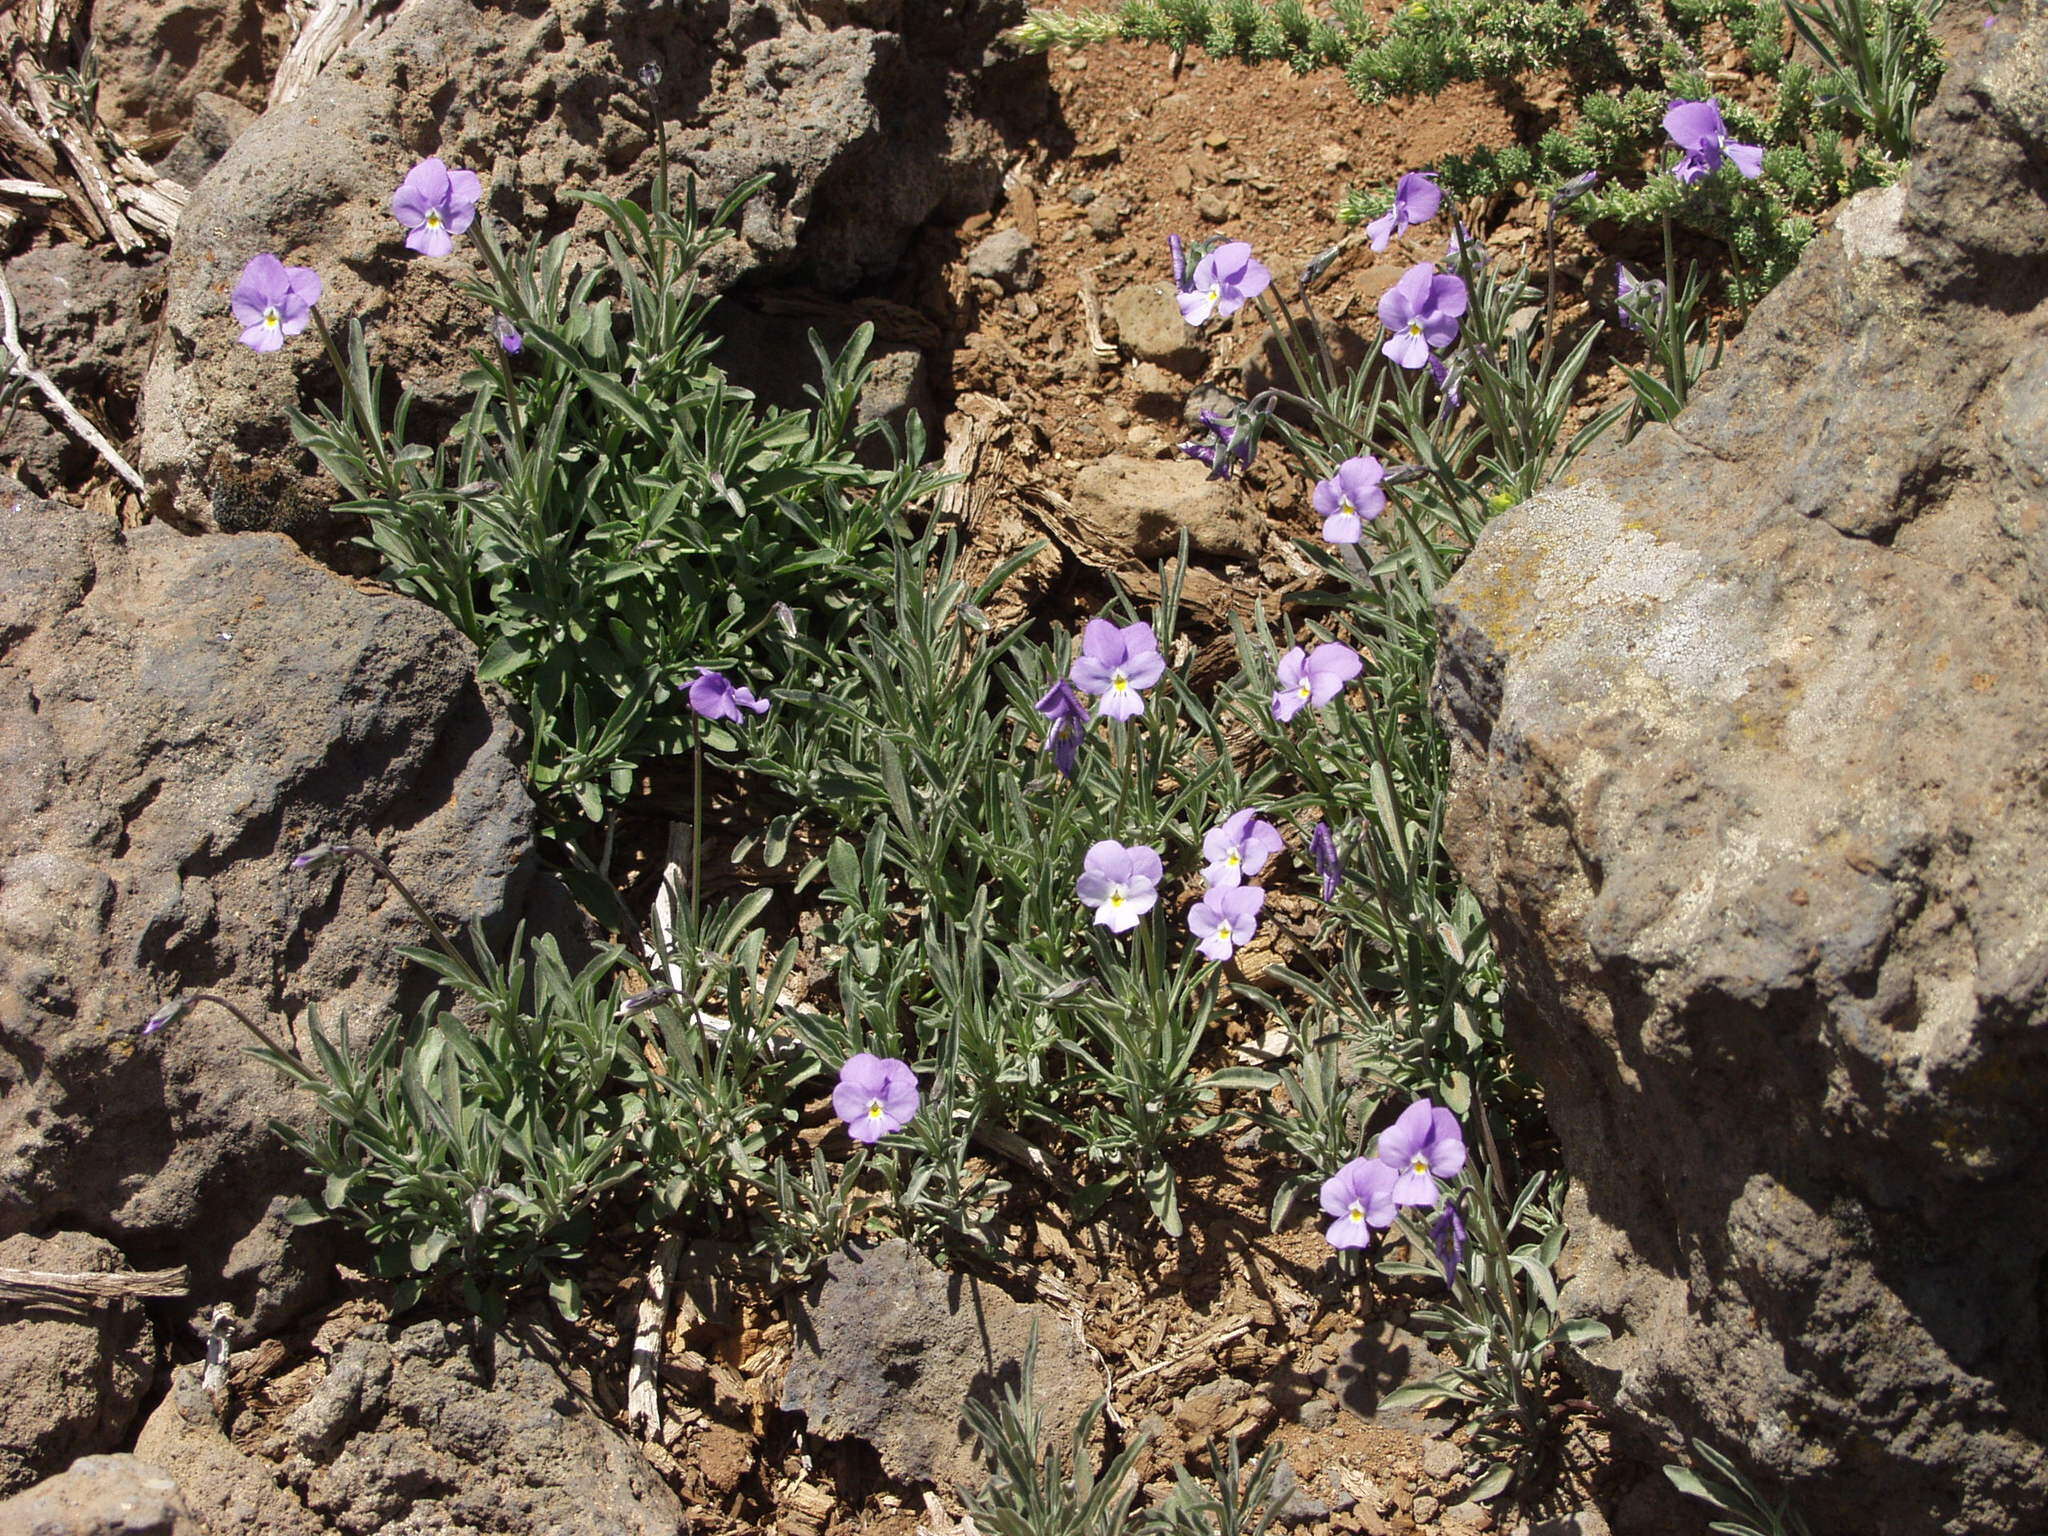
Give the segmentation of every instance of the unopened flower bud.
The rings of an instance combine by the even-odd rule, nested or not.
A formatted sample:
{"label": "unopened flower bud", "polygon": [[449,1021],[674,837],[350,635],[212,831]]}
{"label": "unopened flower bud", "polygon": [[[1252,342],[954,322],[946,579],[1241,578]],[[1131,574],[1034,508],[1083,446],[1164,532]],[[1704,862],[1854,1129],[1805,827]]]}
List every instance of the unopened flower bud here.
{"label": "unopened flower bud", "polygon": [[175,999],[150,1016],[141,1027],[139,1033],[144,1036],[151,1035],[181,1019],[190,1008],[194,1000],[190,994]]}
{"label": "unopened flower bud", "polygon": [[619,1017],[633,1017],[677,995],[674,988],[664,984],[630,996],[623,1000],[618,1009]]}
{"label": "unopened flower bud", "polygon": [[289,867],[293,872],[301,872],[319,867],[333,860],[337,855],[337,850],[333,845],[321,844],[300,853],[291,860]]}

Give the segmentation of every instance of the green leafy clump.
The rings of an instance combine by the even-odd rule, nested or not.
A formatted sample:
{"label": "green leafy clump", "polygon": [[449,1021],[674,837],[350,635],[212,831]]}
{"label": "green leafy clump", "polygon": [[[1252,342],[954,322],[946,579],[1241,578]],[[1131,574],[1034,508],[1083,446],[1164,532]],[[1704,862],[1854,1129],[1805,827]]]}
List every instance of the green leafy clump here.
{"label": "green leafy clump", "polygon": [[464,380],[470,404],[447,441],[434,447],[406,443],[409,397],[385,428],[380,371],[370,368],[359,328],[350,327],[346,409],[294,417],[299,436],[343,487],[396,585],[447,614],[482,651],[480,677],[508,687],[527,711],[533,787],[557,812],[597,819],[628,792],[644,763],[688,750],[696,729],[675,698],[700,668],[744,663],[765,678],[781,674],[794,638],[834,647],[856,627],[875,593],[876,560],[886,532],[940,483],[921,458],[921,429],[913,420],[909,453],[884,470],[863,466],[853,450],[871,431],[853,420],[872,328],[862,327],[836,356],[814,343],[822,380],[814,409],[769,410],[726,379],[704,327],[710,301],[697,287],[699,264],[761,182],[753,182],[705,216],[688,187],[677,204],[659,184],[653,207],[582,193],[607,219],[601,262],[575,258],[570,236],[508,247],[486,219],[474,229],[489,277],[467,290],[510,322],[524,341],[517,359],[490,345]]}

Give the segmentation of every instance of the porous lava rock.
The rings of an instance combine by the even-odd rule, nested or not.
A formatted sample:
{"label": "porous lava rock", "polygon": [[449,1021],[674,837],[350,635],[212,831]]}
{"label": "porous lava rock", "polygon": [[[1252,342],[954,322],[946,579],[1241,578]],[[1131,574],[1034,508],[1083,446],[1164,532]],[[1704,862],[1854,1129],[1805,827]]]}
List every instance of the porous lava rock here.
{"label": "porous lava rock", "polygon": [[365,1325],[324,1360],[301,1364],[267,1387],[277,1400],[297,1402],[281,1419],[260,1420],[245,1411],[224,1423],[196,1364],[177,1368],[171,1391],[143,1428],[136,1452],[176,1476],[205,1536],[235,1536],[253,1529],[299,1536],[416,1531],[458,1536],[552,1536],[565,1532],[602,1532],[609,1536],[671,1536],[687,1527],[680,1503],[636,1447],[594,1407],[530,1331],[516,1339],[432,1319],[404,1325]]}
{"label": "porous lava rock", "polygon": [[940,1486],[956,1494],[980,1488],[988,1474],[962,1410],[972,1400],[994,1408],[1004,1391],[1018,1387],[1026,1351],[1037,1336],[1033,1394],[1048,1445],[1068,1445],[1081,1415],[1103,1392],[1102,1381],[1075,1329],[1040,1308],[1020,1303],[973,1275],[942,1272],[903,1241],[891,1240],[866,1251],[835,1254],[798,1319],[794,1352],[780,1406],[804,1414],[810,1433],[826,1439],[857,1438],[872,1447],[890,1477]]}
{"label": "porous lava rock", "polygon": [[145,392],[139,453],[154,512],[194,526],[218,527],[211,500],[222,470],[306,465],[291,442],[284,409],[301,396],[335,401],[338,385],[311,333],[264,357],[239,345],[226,300],[246,261],[264,251],[321,273],[330,323],[359,318],[372,334],[377,360],[419,389],[429,416],[446,410],[491,317],[454,286],[483,270],[472,238],[443,260],[414,259],[388,207],[394,189],[413,162],[431,153],[483,177],[485,213],[528,235],[573,227],[594,235],[603,219],[573,191],[647,198],[657,152],[650,116],[661,113],[676,181],[694,174],[707,207],[758,173],[772,179],[706,264],[713,290],[774,274],[833,293],[894,271],[915,233],[934,216],[956,217],[991,201],[1000,186],[1002,140],[983,101],[1019,111],[1018,71],[1043,65],[981,68],[998,30],[1023,16],[1019,0],[814,6],[767,0],[708,6],[607,6],[572,0],[509,8],[459,0],[411,0],[353,41],[308,90],[243,132],[194,193],[172,247],[163,337]]}
{"label": "porous lava rock", "polygon": [[1450,849],[1490,915],[1508,974],[1510,1043],[1540,1080],[1576,1186],[1565,1302],[1614,1326],[1576,1365],[1622,1421],[1663,1441],[1701,1435],[1790,1490],[1813,1529],[1885,1536],[2036,1532],[2048,1507],[2048,1306],[2048,859],[2048,67],[2048,15],[2037,2],[2001,15],[1919,120],[1921,148],[1903,185],[1860,195],[1765,303],[1690,409],[1495,522],[1443,596],[1437,704],[1455,756]]}
{"label": "porous lava rock", "polygon": [[378,849],[443,922],[504,928],[521,912],[533,879],[532,810],[520,774],[520,737],[500,705],[474,682],[475,652],[447,622],[417,602],[338,578],[276,535],[188,537],[158,526],[123,535],[111,519],[0,492],[0,1236],[79,1223],[114,1241],[134,1268],[191,1265],[196,1310],[226,1298],[244,1324],[264,1329],[325,1280],[316,1253],[286,1243],[279,1209],[305,1176],[267,1122],[304,1116],[304,1099],[244,1052],[250,1040],[228,1015],[204,1005],[149,1039],[137,1027],[171,997],[204,987],[304,1041],[308,1006],[362,1034],[417,995],[422,978],[393,948],[423,940],[417,921],[360,866],[290,872],[289,857],[315,843],[351,838]]}
{"label": "porous lava rock", "polygon": [[[148,1315],[137,1301],[109,1301],[96,1304],[47,1297],[35,1299],[0,1299],[0,1493],[15,1491],[65,1467],[76,1456],[113,1449],[123,1441],[155,1378],[156,1340]],[[58,1274],[109,1273],[128,1268],[113,1245],[83,1232],[61,1232],[42,1238],[19,1234],[0,1242],[0,1269]]]}
{"label": "porous lava rock", "polygon": [[163,1470],[128,1454],[83,1456],[65,1470],[0,1503],[0,1536],[205,1536],[172,1479]]}

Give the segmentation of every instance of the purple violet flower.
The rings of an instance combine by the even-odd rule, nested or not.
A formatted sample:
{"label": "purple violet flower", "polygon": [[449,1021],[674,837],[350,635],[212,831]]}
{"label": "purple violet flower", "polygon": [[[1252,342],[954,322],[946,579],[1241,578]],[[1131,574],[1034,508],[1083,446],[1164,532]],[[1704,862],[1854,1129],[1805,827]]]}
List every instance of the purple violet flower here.
{"label": "purple violet flower", "polygon": [[1202,257],[1195,266],[1189,289],[1177,295],[1179,307],[1186,323],[1199,326],[1213,317],[1229,317],[1270,286],[1271,271],[1253,257],[1250,244],[1235,240],[1222,245]]}
{"label": "purple violet flower", "polygon": [[1249,942],[1257,930],[1257,916],[1266,895],[1258,886],[1236,885],[1210,889],[1188,913],[1188,927],[1201,941],[1197,947],[1204,956],[1220,963],[1230,959],[1236,948]]}
{"label": "purple violet flower", "polygon": [[1258,874],[1272,856],[1284,851],[1284,840],[1272,823],[1258,817],[1255,809],[1247,808],[1232,815],[1205,835],[1202,850],[1205,863],[1203,875],[1212,890],[1239,886]]}
{"label": "purple violet flower", "polygon": [[312,268],[286,266],[276,255],[264,253],[249,259],[230,297],[231,313],[242,328],[240,341],[258,353],[272,353],[283,347],[284,338],[302,333],[325,289],[321,279]]}
{"label": "purple violet flower", "polygon": [[1209,466],[1209,480],[1229,480],[1234,468],[1249,467],[1255,455],[1256,441],[1251,432],[1227,422],[1215,413],[1205,410],[1199,413],[1202,423],[1216,437],[1214,442],[1192,441],[1180,444],[1178,451]]}
{"label": "purple violet flower", "polygon": [[1192,287],[1187,266],[1184,242],[1179,234],[1169,234],[1168,240],[1174,285],[1177,293],[1188,293]]}
{"label": "purple violet flower", "polygon": [[1326,903],[1332,900],[1342,880],[1344,872],[1335,838],[1327,820],[1318,822],[1310,836],[1310,851],[1315,869],[1321,880],[1321,897]]}
{"label": "purple violet flower", "polygon": [[904,1061],[861,1052],[845,1061],[832,1097],[834,1110],[846,1124],[851,1138],[873,1146],[881,1137],[903,1129],[916,1114],[922,1102],[914,1072]]}
{"label": "purple violet flower", "polygon": [[1383,354],[1403,369],[1423,368],[1431,350],[1448,346],[1459,334],[1459,318],[1467,311],[1468,293],[1463,280],[1453,275],[1439,273],[1431,263],[1417,263],[1382,295],[1378,308],[1383,325],[1392,335],[1382,345]]}
{"label": "purple violet flower", "polygon": [[1453,1285],[1462,1263],[1467,1241],[1466,1225],[1456,1199],[1445,1202],[1430,1229],[1433,1248],[1443,1270],[1446,1286]]}
{"label": "purple violet flower", "polygon": [[1379,1139],[1376,1157],[1397,1175],[1393,1190],[1394,1201],[1403,1206],[1436,1207],[1439,1198],[1438,1181],[1455,1177],[1464,1168],[1467,1152],[1458,1121],[1449,1109],[1434,1106],[1427,1097],[1415,1101]]}
{"label": "purple violet flower", "polygon": [[1385,471],[1378,458],[1369,454],[1344,460],[1332,476],[1316,484],[1311,498],[1314,509],[1323,516],[1322,537],[1332,544],[1357,544],[1362,537],[1363,523],[1378,518],[1387,501],[1381,486]]}
{"label": "purple violet flower", "polygon": [[1084,872],[1077,881],[1076,891],[1080,900],[1095,911],[1094,922],[1119,934],[1130,931],[1157,903],[1157,886],[1163,878],[1163,864],[1157,851],[1146,845],[1125,846],[1114,840],[1103,840],[1092,844],[1084,858]]}
{"label": "purple violet flower", "polygon": [[395,192],[390,205],[393,216],[408,232],[405,243],[409,249],[428,257],[448,256],[453,247],[453,237],[466,231],[474,221],[481,194],[480,180],[473,171],[449,168],[439,157],[430,157],[413,166]]}
{"label": "purple violet flower", "polygon": [[490,326],[491,333],[506,355],[518,355],[523,347],[523,336],[506,316],[497,313],[492,319]]}
{"label": "purple violet flower", "polygon": [[1568,208],[1590,194],[1597,186],[1602,177],[1598,170],[1590,170],[1573,178],[1561,186],[1551,198],[1552,207],[1558,209]]}
{"label": "purple violet flower", "polygon": [[1660,317],[1666,297],[1666,285],[1662,279],[1640,280],[1625,265],[1617,263],[1617,295],[1620,320],[1624,327],[1640,334],[1645,328],[1645,324],[1655,325]]}
{"label": "purple violet flower", "polygon": [[687,697],[691,708],[704,719],[742,723],[742,709],[765,715],[770,706],[769,701],[759,698],[747,687],[736,687],[721,673],[700,666],[697,679],[689,686]]}
{"label": "purple violet flower", "polygon": [[1056,768],[1066,779],[1073,779],[1077,768],[1079,747],[1084,736],[1087,714],[1086,704],[1069,681],[1062,679],[1055,682],[1033,706],[1049,723],[1044,747],[1052,752]]}
{"label": "purple violet flower", "polygon": [[1331,1246],[1340,1249],[1357,1249],[1369,1246],[1374,1228],[1390,1227],[1396,1218],[1393,1171],[1375,1159],[1360,1157],[1349,1162],[1321,1185],[1320,1208],[1334,1220],[1324,1235]]}
{"label": "purple violet flower", "polygon": [[1276,721],[1290,722],[1305,705],[1319,710],[1338,696],[1346,684],[1361,674],[1364,665],[1358,652],[1346,645],[1332,642],[1319,645],[1311,652],[1299,646],[1291,648],[1279,661],[1275,674],[1280,686],[1272,696],[1272,712]]}
{"label": "purple violet flower", "polygon": [[1391,238],[1398,236],[1412,226],[1430,220],[1439,211],[1443,195],[1436,183],[1435,173],[1412,173],[1404,173],[1398,180],[1392,205],[1381,218],[1371,221],[1366,227],[1373,251],[1385,251]]}
{"label": "purple violet flower", "polygon": [[1137,622],[1121,627],[1106,619],[1096,618],[1084,626],[1082,652],[1070,667],[1070,678],[1078,688],[1097,697],[1097,715],[1124,721],[1144,713],[1143,691],[1157,683],[1164,674],[1166,664],[1158,652],[1156,638],[1149,624]]}
{"label": "purple violet flower", "polygon": [[1733,161],[1743,178],[1756,179],[1761,175],[1763,155],[1761,147],[1731,142],[1716,99],[1700,101],[1675,100],[1664,115],[1663,126],[1669,138],[1685,153],[1672,169],[1673,176],[1683,185],[1692,186],[1718,169],[1724,161]]}

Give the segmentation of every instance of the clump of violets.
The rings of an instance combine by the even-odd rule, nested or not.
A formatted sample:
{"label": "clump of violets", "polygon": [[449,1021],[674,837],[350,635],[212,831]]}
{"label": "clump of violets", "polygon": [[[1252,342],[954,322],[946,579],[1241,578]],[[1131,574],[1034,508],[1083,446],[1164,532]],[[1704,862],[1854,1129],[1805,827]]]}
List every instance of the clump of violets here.
{"label": "clump of violets", "polygon": [[1097,714],[1118,720],[1127,720],[1144,713],[1144,693],[1164,676],[1165,663],[1158,651],[1156,637],[1150,625],[1139,621],[1122,627],[1098,617],[1084,626],[1081,655],[1073,661],[1069,676],[1079,689],[1098,698]]}
{"label": "clump of violets", "polygon": [[1639,280],[1624,264],[1616,263],[1617,294],[1620,319],[1624,327],[1640,334],[1647,325],[1655,325],[1661,313],[1666,297],[1666,285],[1662,279]]}
{"label": "clump of violets", "polygon": [[850,1057],[842,1067],[832,1098],[835,1113],[846,1123],[850,1137],[871,1146],[883,1136],[902,1130],[916,1114],[922,1101],[913,1070],[903,1061],[862,1052]]}
{"label": "clump of violets", "polygon": [[1036,702],[1035,709],[1049,723],[1045,746],[1052,753],[1056,769],[1070,781],[1077,770],[1079,749],[1085,730],[1087,710],[1085,703],[1070,681],[1062,679],[1055,682]]}
{"label": "clump of violets", "polygon": [[1378,307],[1383,326],[1392,333],[1382,346],[1382,353],[1401,368],[1419,369],[1425,366],[1432,352],[1455,342],[1470,299],[1465,283],[1455,275],[1440,273],[1431,263],[1417,263],[1383,294]]}
{"label": "clump of violets", "polygon": [[1229,480],[1235,469],[1248,468],[1253,461],[1256,447],[1256,435],[1248,428],[1228,422],[1211,411],[1204,410],[1199,413],[1202,424],[1213,436],[1211,441],[1193,440],[1179,444],[1178,451],[1209,466],[1209,480]]}
{"label": "clump of violets", "polygon": [[1362,674],[1363,662],[1357,651],[1343,643],[1331,642],[1317,645],[1312,652],[1296,645],[1282,656],[1275,671],[1278,687],[1272,697],[1273,718],[1283,723],[1291,721],[1305,705],[1319,710],[1340,695],[1347,683]]}
{"label": "clump of violets", "polygon": [[392,197],[391,214],[408,232],[405,243],[414,252],[432,258],[447,256],[452,249],[454,237],[465,232],[474,221],[481,194],[480,180],[473,171],[449,168],[439,157],[430,157],[412,167]]}
{"label": "clump of violets", "polygon": [[1255,877],[1270,859],[1284,850],[1284,841],[1274,824],[1258,816],[1255,809],[1248,808],[1235,813],[1205,835],[1202,847],[1205,864],[1203,875],[1211,888],[1219,889],[1238,886]]}
{"label": "clump of violets", "polygon": [[1395,1174],[1378,1159],[1361,1157],[1350,1161],[1321,1185],[1320,1208],[1333,1220],[1325,1235],[1331,1246],[1340,1249],[1361,1249],[1371,1244],[1373,1229],[1391,1227],[1398,1212],[1393,1194]]}
{"label": "clump of violets", "polygon": [[230,308],[236,322],[242,327],[241,342],[260,354],[281,350],[285,338],[303,333],[325,288],[320,277],[312,268],[287,266],[274,254],[266,253],[250,258],[230,296]]}
{"label": "clump of violets", "polygon": [[1691,186],[1708,177],[1725,162],[1732,162],[1743,177],[1753,180],[1761,176],[1763,156],[1761,147],[1731,142],[1716,98],[1699,101],[1675,100],[1664,115],[1663,126],[1672,142],[1685,153],[1672,169],[1672,176],[1683,185]]}
{"label": "clump of violets", "polygon": [[1392,238],[1399,236],[1409,228],[1433,218],[1440,209],[1443,194],[1436,183],[1435,174],[1410,172],[1402,175],[1398,180],[1392,205],[1383,216],[1367,224],[1366,229],[1374,252],[1384,252]]}
{"label": "clump of violets", "polygon": [[1185,322],[1197,327],[1213,317],[1230,317],[1271,286],[1271,272],[1253,256],[1249,243],[1235,240],[1222,244],[1198,259],[1185,287],[1176,297]]}
{"label": "clump of violets", "polygon": [[1188,913],[1188,928],[1200,941],[1197,947],[1204,956],[1219,963],[1228,961],[1237,949],[1250,941],[1257,931],[1257,915],[1264,904],[1265,892],[1257,886],[1240,884],[1210,889]]}
{"label": "clump of violets", "polygon": [[1315,485],[1311,500],[1316,511],[1323,516],[1322,537],[1332,544],[1357,544],[1362,537],[1364,523],[1378,518],[1387,501],[1382,486],[1385,471],[1377,457],[1369,454],[1345,459],[1333,475]]}
{"label": "clump of violets", "polygon": [[1326,903],[1332,900],[1343,878],[1344,870],[1335,838],[1328,821],[1318,821],[1310,837],[1310,851],[1313,865],[1321,881],[1321,896]]}
{"label": "clump of violets", "polygon": [[758,715],[767,713],[770,701],[757,697],[748,686],[735,687],[725,675],[707,668],[700,668],[698,676],[687,691],[688,702],[693,711],[706,720],[742,723],[742,709]]}
{"label": "clump of violets", "polygon": [[1379,1140],[1375,1157],[1394,1174],[1393,1197],[1398,1205],[1434,1208],[1439,1200],[1439,1181],[1454,1178],[1465,1166],[1467,1151],[1458,1121],[1449,1109],[1435,1105],[1425,1096],[1409,1106]]}
{"label": "clump of violets", "polygon": [[1163,878],[1162,859],[1155,849],[1145,845],[1125,846],[1114,840],[1103,840],[1092,844],[1084,858],[1084,871],[1076,883],[1078,899],[1095,911],[1094,922],[1118,934],[1130,931],[1157,904],[1157,886]]}

